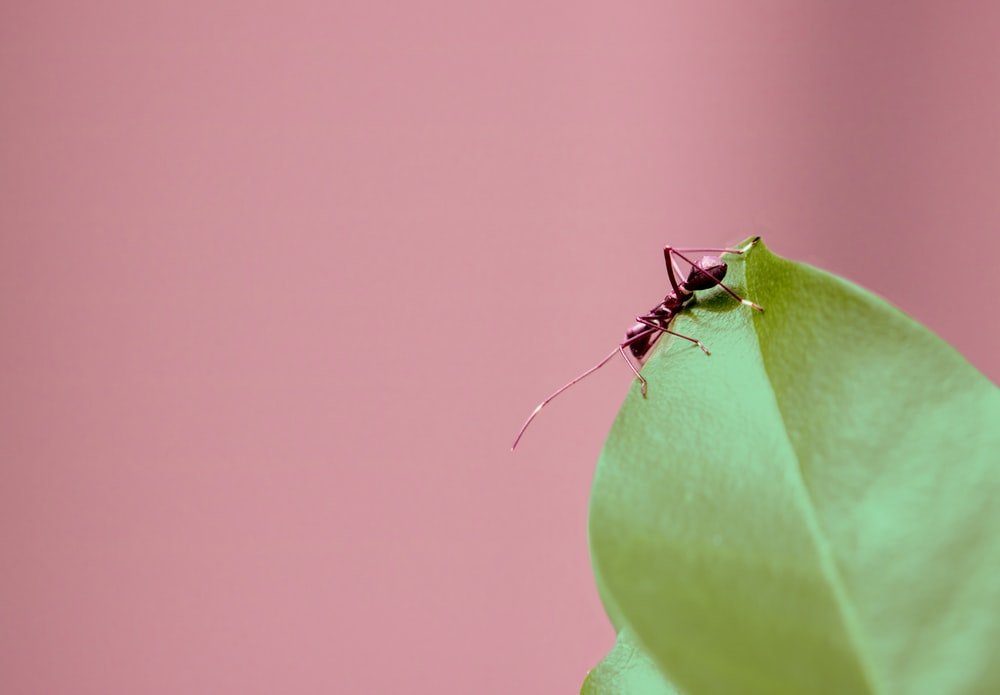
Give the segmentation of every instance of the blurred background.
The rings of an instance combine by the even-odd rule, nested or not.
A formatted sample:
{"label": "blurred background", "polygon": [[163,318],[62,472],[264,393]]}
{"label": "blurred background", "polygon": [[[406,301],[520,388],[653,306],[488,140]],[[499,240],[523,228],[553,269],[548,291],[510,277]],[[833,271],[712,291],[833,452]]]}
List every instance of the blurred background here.
{"label": "blurred background", "polygon": [[728,244],[759,233],[778,254],[821,266],[871,288],[939,333],[996,382],[1000,377],[995,264],[1000,247],[1000,10],[992,3],[652,2],[360,2],[75,3],[43,0],[0,7],[0,645],[0,666],[7,693],[569,693],[615,639],[594,589],[587,550],[586,511],[593,465],[631,376],[615,362],[551,406],[511,455],[510,438],[538,400],[610,350],[637,314],[665,293],[662,245]]}

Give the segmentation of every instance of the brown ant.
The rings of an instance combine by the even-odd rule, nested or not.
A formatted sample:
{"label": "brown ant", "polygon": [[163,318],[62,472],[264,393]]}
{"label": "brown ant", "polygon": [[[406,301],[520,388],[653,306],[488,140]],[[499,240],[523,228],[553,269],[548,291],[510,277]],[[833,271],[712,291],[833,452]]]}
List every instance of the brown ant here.
{"label": "brown ant", "polygon": [[[698,347],[707,355],[712,354],[700,340],[673,331],[669,327],[676,315],[694,300],[694,291],[705,290],[717,285],[741,303],[758,311],[763,311],[762,307],[747,299],[742,298],[722,281],[727,271],[727,264],[717,256],[704,256],[694,263],[685,253],[724,253],[743,254],[758,241],[760,237],[755,237],[743,249],[713,248],[677,249],[668,245],[663,248],[668,277],[672,288],[661,303],[646,314],[636,317],[637,322],[627,331],[623,342],[598,363],[555,391],[538,405],[524,423],[515,438],[511,449],[514,450],[529,425],[545,405],[568,388],[603,366],[614,357],[616,353],[620,353],[639,381],[643,398],[647,397],[648,383],[625,353],[626,346],[634,357],[641,363],[661,335],[667,333],[692,343]],[[683,275],[675,260],[675,256],[692,266],[687,278],[678,282],[677,278]]]}

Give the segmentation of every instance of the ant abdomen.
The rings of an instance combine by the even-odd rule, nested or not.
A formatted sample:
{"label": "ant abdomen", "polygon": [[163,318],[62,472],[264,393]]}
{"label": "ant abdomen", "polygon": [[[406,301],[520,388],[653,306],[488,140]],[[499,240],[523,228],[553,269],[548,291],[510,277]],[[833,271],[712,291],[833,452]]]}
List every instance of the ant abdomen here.
{"label": "ant abdomen", "polygon": [[651,341],[655,331],[647,325],[642,323],[635,323],[626,333],[626,339],[630,351],[637,359],[642,359],[649,350]]}

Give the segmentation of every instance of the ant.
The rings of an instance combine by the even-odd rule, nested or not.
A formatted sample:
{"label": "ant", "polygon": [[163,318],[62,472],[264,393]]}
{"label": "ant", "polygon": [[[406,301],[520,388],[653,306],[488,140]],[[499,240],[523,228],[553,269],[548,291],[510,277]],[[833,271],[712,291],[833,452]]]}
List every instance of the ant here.
{"label": "ant", "polygon": [[[739,302],[757,311],[763,311],[763,307],[742,297],[722,282],[727,270],[727,265],[719,256],[704,256],[696,262],[687,257],[685,253],[729,253],[741,255],[759,241],[759,237],[755,237],[742,249],[716,248],[695,248],[677,249],[667,245],[663,250],[667,273],[672,290],[667,293],[663,301],[646,314],[636,317],[637,322],[625,333],[625,340],[598,363],[555,391],[538,405],[524,423],[515,438],[511,450],[515,449],[526,429],[544,406],[564,391],[603,366],[613,358],[616,353],[620,353],[640,383],[643,398],[647,397],[648,383],[625,353],[626,346],[640,365],[660,336],[667,333],[690,342],[698,347],[707,355],[711,354],[705,345],[697,339],[673,331],[669,327],[675,317],[694,300],[694,291],[705,290],[717,285]],[[678,282],[677,277],[683,278],[683,274],[676,261],[675,256],[690,265],[691,269],[686,278]]]}

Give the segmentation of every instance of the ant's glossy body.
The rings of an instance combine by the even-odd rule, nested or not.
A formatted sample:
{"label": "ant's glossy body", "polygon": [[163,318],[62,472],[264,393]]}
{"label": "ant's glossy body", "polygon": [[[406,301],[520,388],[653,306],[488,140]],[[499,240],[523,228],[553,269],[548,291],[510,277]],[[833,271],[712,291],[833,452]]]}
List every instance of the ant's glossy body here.
{"label": "ant's glossy body", "polygon": [[[640,382],[643,398],[647,395],[648,383],[625,353],[626,346],[633,356],[641,362],[647,355],[661,334],[667,333],[697,345],[707,356],[711,353],[699,340],[670,330],[670,325],[675,317],[694,300],[694,291],[709,289],[717,285],[741,303],[758,311],[763,311],[762,307],[747,299],[743,298],[722,282],[727,272],[727,264],[717,256],[704,256],[696,262],[687,257],[685,253],[724,253],[743,254],[760,238],[756,237],[743,249],[676,249],[667,245],[663,250],[668,277],[672,288],[666,295],[663,301],[647,313],[636,317],[636,322],[626,333],[625,340],[614,350],[598,363],[569,382],[550,395],[537,406],[519,430],[512,445],[512,450],[516,447],[526,429],[545,405],[568,388],[603,366],[619,352]],[[685,279],[676,263],[675,256],[689,264],[692,268]]]}

